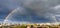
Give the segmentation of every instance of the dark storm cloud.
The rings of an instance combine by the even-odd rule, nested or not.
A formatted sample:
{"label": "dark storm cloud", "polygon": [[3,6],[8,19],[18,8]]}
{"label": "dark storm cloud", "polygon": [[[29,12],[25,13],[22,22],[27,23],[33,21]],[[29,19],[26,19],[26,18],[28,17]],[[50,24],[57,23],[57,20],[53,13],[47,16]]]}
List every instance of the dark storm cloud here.
{"label": "dark storm cloud", "polygon": [[9,1],[11,0],[0,0],[0,19],[4,20],[7,15],[18,6],[16,4],[13,0]]}
{"label": "dark storm cloud", "polygon": [[[58,15],[60,13],[60,9],[59,9],[60,8],[59,5],[60,5],[60,0],[22,0],[21,2],[22,2],[23,5],[22,6],[26,8],[30,8],[30,10],[33,10],[34,12],[38,17],[43,17],[43,18],[39,18],[39,19],[43,19],[42,21],[40,20],[41,22],[44,22],[44,19],[46,21],[50,20],[50,21],[56,22],[57,21],[55,15]],[[57,9],[56,9],[57,8]],[[59,11],[58,10],[59,10]],[[33,19],[33,18],[32,18]],[[37,18],[38,19],[38,18]],[[46,19],[46,20],[45,19]],[[38,21],[37,22],[38,22]]]}
{"label": "dark storm cloud", "polygon": [[[0,15],[1,13],[6,13],[6,14],[9,14],[11,11],[14,10],[15,8],[21,7],[24,8],[24,10],[32,10],[29,12],[29,11],[27,11],[27,14],[25,13],[25,11],[23,12],[23,10],[21,11],[21,9],[15,9],[18,10],[20,13],[17,12],[14,12],[14,14],[17,13],[17,14],[26,14],[27,15],[29,13],[30,14],[30,13],[32,11],[33,12],[33,14],[36,14],[37,15],[37,19],[35,20],[35,22],[37,22],[36,20],[38,20],[39,22],[44,22],[44,21],[48,21],[48,20],[52,22],[52,21],[55,21],[56,19],[54,19],[54,16],[57,14],[58,15],[60,13],[60,11],[59,11],[60,9],[56,9],[57,6],[60,5],[60,0],[0,0]],[[30,15],[33,16],[34,18],[31,19],[34,21],[35,17],[34,17],[35,15]],[[59,6],[58,8],[60,8]],[[29,9],[27,9],[28,7]],[[38,18],[38,17],[40,17]],[[41,17],[41,18],[40,18]],[[53,17],[53,18],[52,17]],[[40,20],[40,21],[39,21]]]}
{"label": "dark storm cloud", "polygon": [[5,13],[6,13],[14,9],[18,6],[17,2],[14,0],[0,0],[0,12]]}

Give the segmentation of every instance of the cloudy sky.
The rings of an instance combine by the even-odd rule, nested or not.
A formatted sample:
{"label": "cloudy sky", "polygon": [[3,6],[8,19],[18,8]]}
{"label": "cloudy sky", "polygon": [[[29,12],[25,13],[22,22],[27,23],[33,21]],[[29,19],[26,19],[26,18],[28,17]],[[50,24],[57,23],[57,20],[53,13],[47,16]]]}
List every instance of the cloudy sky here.
{"label": "cloudy sky", "polygon": [[6,0],[0,0],[0,20],[1,22],[4,18],[5,20],[5,18],[16,6],[15,2],[14,1]]}
{"label": "cloudy sky", "polygon": [[[8,17],[9,14],[13,11],[16,10],[15,12],[10,15],[8,19],[10,19],[11,18],[12,19],[11,15],[12,16],[12,14],[13,14],[13,18],[14,18],[14,15],[16,19],[15,20],[21,20],[22,17],[24,19],[24,22],[25,20],[29,20],[29,19],[27,19],[27,17],[26,17],[28,15],[28,17],[30,18],[29,16],[31,16],[32,18],[31,20],[32,22],[47,22],[48,21],[48,22],[52,22],[53,21],[53,22],[56,22],[56,20],[60,20],[59,18],[60,18],[60,16],[57,15],[60,15],[60,0],[0,0],[0,21],[2,21],[7,18],[6,17]],[[54,18],[54,16],[57,16],[57,19]],[[23,14],[24,16],[21,16]],[[18,10],[17,8],[19,8]],[[21,9],[22,7],[23,9]],[[19,17],[20,15],[21,17]],[[19,12],[19,13],[18,12]],[[16,14],[17,13],[17,14]],[[16,15],[16,16],[15,15]],[[13,19],[14,20],[14,19]]]}

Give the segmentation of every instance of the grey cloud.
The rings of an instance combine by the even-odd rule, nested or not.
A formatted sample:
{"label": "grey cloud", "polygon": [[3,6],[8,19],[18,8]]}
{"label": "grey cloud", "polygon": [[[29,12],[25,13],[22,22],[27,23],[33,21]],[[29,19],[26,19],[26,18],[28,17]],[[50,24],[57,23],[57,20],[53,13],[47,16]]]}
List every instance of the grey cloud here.
{"label": "grey cloud", "polygon": [[[39,19],[42,19],[40,18],[42,15],[43,19],[47,19],[45,20],[46,21],[46,20],[49,20],[54,22],[56,22],[56,18],[54,16],[60,11],[58,11],[59,9],[56,10],[55,9],[54,7],[56,7],[57,5],[60,5],[60,0],[46,0],[46,1],[45,0],[8,0],[7,5],[6,6],[11,9],[11,8],[18,8],[18,7],[21,7],[25,9],[21,11],[21,9],[19,9],[19,10],[17,9],[16,10],[18,10],[18,11],[15,12],[11,14],[16,14],[16,13],[19,14],[18,11],[20,12],[20,14],[25,14],[24,12],[26,12],[24,10],[30,10],[39,17]],[[48,16],[48,18],[43,18],[45,17]],[[29,8],[29,9],[26,9],[26,8]],[[27,14],[30,13],[28,12]],[[41,20],[44,21],[44,20]],[[24,12],[23,12],[24,11]]]}

